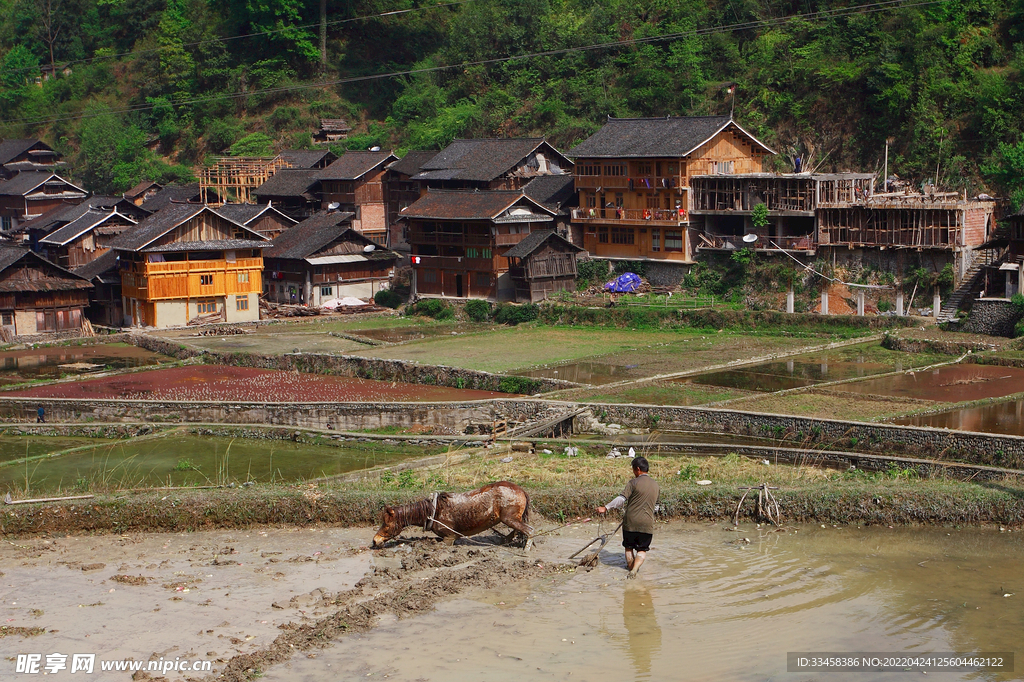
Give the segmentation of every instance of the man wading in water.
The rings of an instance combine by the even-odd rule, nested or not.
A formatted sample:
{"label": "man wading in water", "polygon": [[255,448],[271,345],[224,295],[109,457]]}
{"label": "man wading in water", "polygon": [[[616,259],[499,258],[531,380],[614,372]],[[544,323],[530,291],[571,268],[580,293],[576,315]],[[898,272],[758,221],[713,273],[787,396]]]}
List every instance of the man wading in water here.
{"label": "man wading in water", "polygon": [[652,540],[654,525],[654,510],[659,494],[659,485],[648,475],[649,463],[644,457],[635,457],[631,463],[634,478],[628,482],[622,494],[618,496],[606,505],[597,507],[596,511],[602,515],[610,509],[626,506],[623,524],[623,544],[627,566],[629,570],[628,578],[635,578],[644,561]]}

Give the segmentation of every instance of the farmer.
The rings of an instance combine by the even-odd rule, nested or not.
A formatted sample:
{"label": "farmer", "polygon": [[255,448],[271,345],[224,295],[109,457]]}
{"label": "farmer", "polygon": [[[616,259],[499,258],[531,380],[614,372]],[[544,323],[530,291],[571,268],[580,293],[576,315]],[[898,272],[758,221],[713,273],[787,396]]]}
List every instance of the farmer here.
{"label": "farmer", "polygon": [[597,507],[596,511],[601,515],[609,510],[625,506],[623,525],[623,543],[627,567],[629,571],[628,578],[635,578],[645,560],[647,551],[649,551],[654,529],[654,510],[659,494],[659,485],[648,475],[649,463],[643,456],[632,459],[631,465],[634,478],[627,483],[623,493],[604,506]]}
{"label": "farmer", "polygon": [[40,405],[37,410],[37,423],[45,423],[45,411],[44,406]]}

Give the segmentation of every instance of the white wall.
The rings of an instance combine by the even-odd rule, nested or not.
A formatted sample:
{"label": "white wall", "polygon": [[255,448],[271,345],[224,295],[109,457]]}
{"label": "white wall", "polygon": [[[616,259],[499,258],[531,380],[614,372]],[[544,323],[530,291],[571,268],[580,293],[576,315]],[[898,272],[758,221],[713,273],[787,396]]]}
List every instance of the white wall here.
{"label": "white wall", "polygon": [[15,318],[15,326],[16,334],[21,335],[33,335],[37,333],[36,315],[36,311],[15,310],[14,314]]}
{"label": "white wall", "polygon": [[[156,328],[163,328],[181,326],[187,325],[189,319],[188,315],[189,311],[185,300],[170,300],[168,301],[159,301],[155,302]],[[153,321],[148,321],[151,325]]]}
{"label": "white wall", "polygon": [[227,322],[247,322],[259,320],[259,306],[258,295],[252,292],[244,295],[248,300],[248,310],[237,310],[236,294],[228,295],[225,299],[218,299],[218,306],[224,306]]}

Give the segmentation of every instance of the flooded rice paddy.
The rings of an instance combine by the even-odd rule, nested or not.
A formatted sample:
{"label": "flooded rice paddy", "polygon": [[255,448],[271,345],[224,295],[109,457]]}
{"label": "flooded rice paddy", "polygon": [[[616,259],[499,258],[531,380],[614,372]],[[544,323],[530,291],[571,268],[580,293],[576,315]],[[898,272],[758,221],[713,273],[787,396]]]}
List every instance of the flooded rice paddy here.
{"label": "flooded rice paddy", "polygon": [[1024,436],[1024,400],[1013,400],[977,406],[960,408],[942,412],[916,415],[895,420],[896,424],[971,431],[1009,435]]}
{"label": "flooded rice paddy", "polygon": [[[0,496],[10,490],[29,491],[34,494],[70,488],[120,488],[164,486],[218,485],[247,482],[288,482],[341,474],[437,453],[437,448],[393,446],[374,441],[346,443],[340,447],[294,443],[290,441],[172,435],[124,442],[93,440],[94,448],[57,457],[33,460],[0,467]],[[62,450],[70,443],[88,439],[57,439],[40,443],[40,437],[23,437],[23,447],[36,456]],[[6,461],[26,456],[18,452]]]}
{"label": "flooded rice paddy", "polygon": [[460,335],[470,332],[478,332],[488,328],[478,325],[457,324],[459,325],[440,325],[436,326],[422,325],[403,327],[385,327],[366,329],[355,329],[346,333],[356,336],[362,337],[385,343],[401,343],[434,337]]}
{"label": "flooded rice paddy", "polygon": [[50,347],[0,352],[0,385],[18,383],[39,379],[56,379],[62,376],[93,373],[103,371],[155,365],[173,360],[165,356],[128,344],[103,344],[84,346]]}
{"label": "flooded rice paddy", "polygon": [[0,436],[0,463],[8,461],[57,453],[75,448],[86,447],[94,447],[98,445],[114,442],[110,440],[85,437],[23,436],[25,435],[11,436]]}
{"label": "flooded rice paddy", "polygon": [[603,385],[637,377],[633,371],[640,365],[624,365],[601,362],[583,361],[548,367],[517,371],[512,374],[526,377],[548,379],[558,379],[588,385]]}
{"label": "flooded rice paddy", "polygon": [[5,394],[12,396],[79,399],[135,399],[197,401],[308,402],[390,401],[401,402],[485,399],[509,395],[495,392],[331,376],[325,376],[286,371],[210,365],[195,365],[158,370],[137,372],[127,375],[91,379],[69,383],[56,384],[11,391]]}
{"label": "flooded rice paddy", "polygon": [[923,371],[908,371],[904,374],[834,386],[834,390],[849,392],[945,402],[959,402],[1001,397],[1024,390],[1024,369],[991,365],[959,364],[947,365]]}
{"label": "flooded rice paddy", "polygon": [[681,378],[680,382],[764,392],[770,392],[814,385],[822,383],[869,376],[899,369],[882,363],[872,362],[830,362],[824,358],[820,360],[796,359],[773,362],[730,370],[725,370],[697,376]]}
{"label": "flooded rice paddy", "polygon": [[[263,672],[265,681],[314,682],[359,678],[469,682],[480,680],[673,680],[744,681],[825,679],[833,676],[787,673],[787,651],[886,652],[908,655],[936,652],[1013,652],[1024,638],[1024,572],[1024,534],[988,530],[795,527],[796,532],[774,533],[747,526],[729,533],[725,526],[670,523],[656,530],[653,548],[638,580],[628,581],[619,551],[603,551],[600,565],[592,571],[472,592],[441,604],[432,612],[400,620],[388,615],[370,632],[348,636],[309,657],[298,655]],[[588,523],[543,540],[536,551],[538,560],[565,557],[599,532],[597,527]],[[906,680],[908,675],[946,680],[1021,680],[1021,673],[901,673],[855,673],[844,680]]]}

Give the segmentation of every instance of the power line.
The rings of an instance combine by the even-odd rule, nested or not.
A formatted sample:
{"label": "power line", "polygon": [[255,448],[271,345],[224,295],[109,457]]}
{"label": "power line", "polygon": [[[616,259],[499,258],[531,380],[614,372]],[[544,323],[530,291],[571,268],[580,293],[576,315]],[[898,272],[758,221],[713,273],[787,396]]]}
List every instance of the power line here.
{"label": "power line", "polygon": [[[272,35],[289,31],[313,28],[319,28],[321,23],[285,27],[270,30],[217,38],[212,38],[194,42],[168,45],[141,50],[98,56],[70,62],[62,62],[64,67],[94,63],[98,61],[130,56],[136,57],[159,52],[173,48],[178,49],[210,44],[227,42],[255,37]],[[401,10],[397,10],[362,16],[326,22],[326,26],[334,26],[342,24],[381,18],[387,18],[420,11],[461,5],[476,1],[477,0],[457,0],[455,1]],[[36,70],[40,67],[23,67],[4,71],[4,73],[13,73]]]}
{"label": "power line", "polygon": [[823,19],[844,17],[856,14],[869,14],[896,8],[907,8],[942,4],[947,0],[921,0],[917,2],[907,2],[903,0],[884,0],[884,1],[831,10],[825,10],[788,16],[644,37],[568,48],[562,48],[518,55],[491,58],[446,65],[390,72],[256,90],[246,92],[226,93],[156,104],[143,104],[91,113],[78,114],[71,116],[36,119],[16,119],[6,122],[6,125],[39,125],[94,117],[114,113],[129,113],[150,110],[158,106],[180,106],[263,95],[270,95],[406,76],[552,56],[658,42],[759,28],[772,27],[798,19]]}

